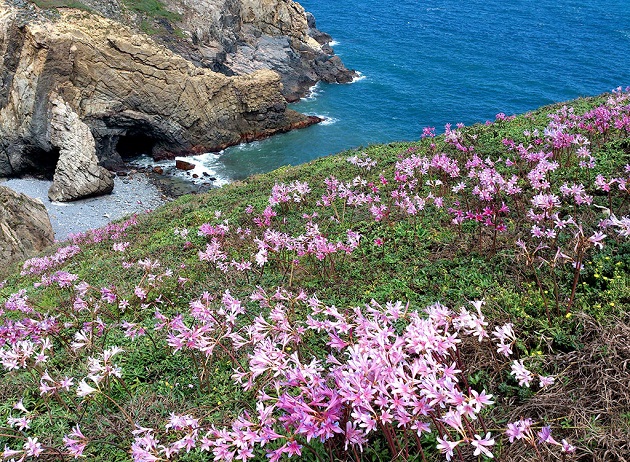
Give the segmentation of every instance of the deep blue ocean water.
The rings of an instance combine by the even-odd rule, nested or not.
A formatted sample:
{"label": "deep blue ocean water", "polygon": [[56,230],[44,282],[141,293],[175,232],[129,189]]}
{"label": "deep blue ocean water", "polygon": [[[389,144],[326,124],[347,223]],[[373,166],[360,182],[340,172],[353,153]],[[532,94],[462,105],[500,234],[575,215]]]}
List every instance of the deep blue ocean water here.
{"label": "deep blue ocean water", "polygon": [[317,85],[312,97],[292,106],[299,111],[329,118],[326,123],[247,145],[230,148],[220,155],[210,155],[200,158],[213,175],[226,180],[238,179],[289,164],[294,165],[351,148],[376,143],[418,139],[424,126],[435,126],[439,133],[446,122],[471,124],[491,119],[499,112],[509,114],[520,113],[551,103],[603,93],[617,87],[630,85],[630,0],[501,0],[344,0],[304,0],[300,3],[316,17],[318,29],[333,35],[335,51],[348,67],[360,71],[363,78],[349,85]]}

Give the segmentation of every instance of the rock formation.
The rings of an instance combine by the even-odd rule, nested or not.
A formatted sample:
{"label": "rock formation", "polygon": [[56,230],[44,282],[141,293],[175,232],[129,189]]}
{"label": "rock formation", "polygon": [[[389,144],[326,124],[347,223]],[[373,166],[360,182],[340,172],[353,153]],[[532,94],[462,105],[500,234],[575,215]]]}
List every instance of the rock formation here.
{"label": "rock formation", "polygon": [[[109,19],[80,10],[64,9],[53,19],[25,16],[24,9],[13,7],[5,0],[0,5],[0,46],[4,59],[0,73],[0,176],[17,174],[44,167],[56,168],[50,199],[65,200],[111,191],[111,178],[94,164],[94,153],[102,166],[111,167],[121,164],[121,154],[141,149],[162,157],[219,150],[231,145],[312,124],[318,120],[287,109],[279,75],[267,69],[240,76],[227,76],[195,65],[143,34],[139,34]],[[82,183],[74,188],[68,186],[74,182]]]}
{"label": "rock formation", "polygon": [[346,69],[329,47],[330,37],[316,30],[314,20],[300,5],[290,0],[155,0],[159,10],[142,11],[142,5],[128,0],[57,0],[54,5],[83,5],[83,9],[65,8],[42,10],[29,0],[0,0],[0,51],[4,57],[0,69],[0,176],[11,176],[35,170],[54,173],[49,198],[64,201],[112,191],[112,176],[103,168],[114,169],[122,165],[123,156],[151,152],[156,159],[217,150],[245,141],[250,141],[319,122],[317,117],[308,117],[287,108],[287,102],[300,98],[316,81],[347,82],[355,75]]}
{"label": "rock formation", "polygon": [[4,264],[27,258],[41,251],[54,242],[54,233],[44,204],[40,201],[14,191],[6,187],[0,186],[0,261]]}
{"label": "rock formation", "polygon": [[256,70],[269,69],[279,73],[283,84],[282,94],[290,101],[294,101],[305,95],[313,84],[321,80],[331,83],[348,83],[356,76],[355,72],[347,69],[328,45],[332,40],[330,36],[317,30],[314,17],[305,11],[301,5],[291,0],[161,0],[166,10],[173,13],[167,17],[135,13],[126,8],[124,0],[81,0],[84,4],[110,18],[134,23],[139,27],[150,28],[154,38],[200,67],[205,67],[229,75],[244,75]]}
{"label": "rock formation", "polygon": [[57,95],[53,93],[51,97],[50,141],[53,146],[59,149],[59,159],[56,166],[52,184],[48,196],[53,201],[70,201],[85,197],[110,193],[113,189],[114,185],[113,175],[106,169],[98,165],[94,139],[89,128],[70,107]]}

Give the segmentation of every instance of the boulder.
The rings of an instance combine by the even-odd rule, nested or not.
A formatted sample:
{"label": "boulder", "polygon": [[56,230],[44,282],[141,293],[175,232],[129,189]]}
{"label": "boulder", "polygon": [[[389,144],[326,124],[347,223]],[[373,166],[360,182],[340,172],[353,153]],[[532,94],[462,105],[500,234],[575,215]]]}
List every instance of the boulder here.
{"label": "boulder", "polygon": [[177,169],[187,171],[192,170],[195,168],[195,164],[186,161],[181,159],[176,159],[176,163],[175,165]]}
{"label": "boulder", "polygon": [[53,179],[48,195],[50,200],[63,202],[70,201],[86,197],[111,193],[114,186],[113,174],[104,168],[98,165],[98,159],[96,155],[94,139],[88,126],[80,120],[77,114],[57,95],[52,95],[51,102],[52,107],[49,133],[52,146],[58,148],[60,153]]}
{"label": "boulder", "polygon": [[4,186],[0,186],[0,261],[4,264],[28,258],[41,251],[54,243],[54,234],[46,208],[41,201],[16,192]]}

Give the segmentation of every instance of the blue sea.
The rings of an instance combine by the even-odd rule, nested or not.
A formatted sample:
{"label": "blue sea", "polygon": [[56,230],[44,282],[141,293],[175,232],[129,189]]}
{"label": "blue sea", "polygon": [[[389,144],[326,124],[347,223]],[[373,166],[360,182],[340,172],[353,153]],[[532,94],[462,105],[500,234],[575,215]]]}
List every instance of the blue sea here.
{"label": "blue sea", "polygon": [[294,165],[351,148],[377,143],[418,139],[424,126],[436,127],[438,133],[447,122],[471,124],[492,119],[499,112],[510,114],[525,112],[546,104],[607,92],[617,87],[630,85],[630,1],[626,0],[412,0],[304,0],[300,3],[315,16],[318,28],[332,35],[334,49],[348,67],[360,71],[361,77],[351,84],[341,85],[317,84],[310,97],[292,106],[296,110],[325,117],[326,122],[309,128],[197,158],[211,174],[224,182],[271,170],[284,165]]}

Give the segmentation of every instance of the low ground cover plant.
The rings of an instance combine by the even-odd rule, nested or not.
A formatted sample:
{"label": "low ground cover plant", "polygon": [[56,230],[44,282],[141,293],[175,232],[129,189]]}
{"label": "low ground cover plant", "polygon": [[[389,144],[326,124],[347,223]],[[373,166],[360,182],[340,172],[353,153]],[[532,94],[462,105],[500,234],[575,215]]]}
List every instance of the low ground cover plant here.
{"label": "low ground cover plant", "polygon": [[551,107],[520,116],[497,115],[496,120],[470,127],[447,125],[442,135],[427,127],[420,142],[369,147],[264,175],[204,195],[184,197],[154,212],[73,237],[51,254],[26,261],[0,285],[0,440],[3,460],[218,460],[487,460],[607,460],[628,455],[630,400],[622,383],[628,383],[628,346],[620,340],[627,331],[630,204],[627,185],[630,174],[630,92],[619,89],[606,96]]}

